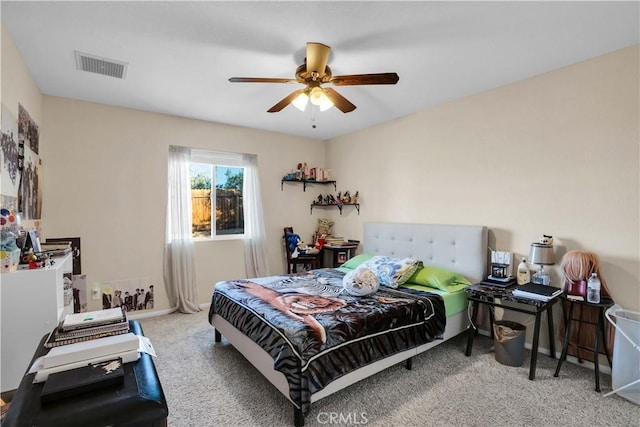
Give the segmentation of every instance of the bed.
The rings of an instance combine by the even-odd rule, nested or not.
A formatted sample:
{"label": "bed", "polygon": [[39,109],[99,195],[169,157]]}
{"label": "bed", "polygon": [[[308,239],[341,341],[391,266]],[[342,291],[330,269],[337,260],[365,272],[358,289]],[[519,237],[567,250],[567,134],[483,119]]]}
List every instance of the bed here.
{"label": "bed", "polygon": [[[427,286],[418,278],[427,271],[449,272],[473,284],[484,277],[487,264],[487,228],[483,226],[388,223],[365,223],[363,233],[363,253],[338,269],[322,269],[300,274],[220,282],[215,287],[208,319],[215,329],[215,341],[220,343],[222,335],[294,405],[294,425],[302,426],[311,404],[352,384],[398,363],[405,362],[410,370],[413,357],[465,331],[468,323],[466,298],[462,283],[456,282],[454,287],[432,286],[432,275]],[[339,292],[343,278],[359,262],[367,263],[368,258],[383,256],[399,259],[419,260],[421,264],[411,277],[411,281],[394,288],[383,286],[372,296],[354,297]]]}

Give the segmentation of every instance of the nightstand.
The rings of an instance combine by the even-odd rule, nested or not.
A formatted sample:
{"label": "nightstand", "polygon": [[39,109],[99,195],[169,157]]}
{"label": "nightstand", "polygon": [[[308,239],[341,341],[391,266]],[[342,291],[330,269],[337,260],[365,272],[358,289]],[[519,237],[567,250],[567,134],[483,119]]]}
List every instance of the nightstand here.
{"label": "nightstand", "polygon": [[328,268],[336,268],[343,264],[348,260],[354,256],[358,246],[358,243],[354,243],[352,244],[345,244],[340,246],[336,246],[324,245],[322,250],[323,252],[323,267]]}
{"label": "nightstand", "polygon": [[[480,283],[469,286],[465,289],[469,302],[472,306],[471,324],[468,330],[468,339],[465,355],[470,357],[472,349],[474,337],[477,332],[476,321],[477,323],[478,308],[480,304],[528,314],[535,316],[535,324],[533,334],[533,340],[531,352],[529,379],[534,381],[537,359],[541,318],[542,313],[547,312],[547,317],[550,352],[550,357],[555,359],[555,342],[553,322],[552,306],[560,300],[560,296],[556,296],[548,301],[536,300],[514,296],[512,292],[517,288],[517,285],[505,288],[491,286]],[[494,319],[493,311],[489,310],[490,320],[491,338],[494,337],[493,329]],[[530,308],[502,304],[502,301],[510,301],[530,306]]]}
{"label": "nightstand", "polygon": [[[598,304],[570,299],[563,297],[569,304],[569,312],[567,316],[565,306],[563,303],[563,311],[565,323],[565,334],[562,353],[558,362],[554,377],[558,377],[562,364],[566,359],[570,338],[571,325],[574,320],[578,322],[579,332],[583,324],[596,325],[594,349],[595,390],[600,393],[599,356],[599,340],[602,338],[605,353],[610,367],[612,367],[612,363],[607,344],[604,328],[605,323],[604,318],[604,312],[615,304],[612,299],[603,297]],[[593,307],[598,309],[598,319],[596,323],[583,319],[583,307]],[[579,319],[573,319],[573,311],[575,306],[581,306]],[[582,346],[577,347],[584,348]]]}

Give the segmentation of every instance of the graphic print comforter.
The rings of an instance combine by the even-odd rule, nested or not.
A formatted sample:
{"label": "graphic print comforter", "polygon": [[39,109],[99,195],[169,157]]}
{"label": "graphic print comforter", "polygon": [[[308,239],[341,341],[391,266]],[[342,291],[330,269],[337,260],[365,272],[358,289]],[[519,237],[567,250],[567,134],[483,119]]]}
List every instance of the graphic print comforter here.
{"label": "graphic print comforter", "polygon": [[344,273],[331,269],[320,269],[301,274],[219,282],[215,287],[208,319],[217,313],[254,341],[273,357],[275,369],[283,373],[289,382],[290,398],[307,414],[311,395],[320,390],[332,381],[356,369],[397,353],[416,347],[442,337],[446,321],[444,303],[439,295],[406,289],[396,290],[384,287],[374,294],[366,297],[353,297],[343,292],[342,281]]}

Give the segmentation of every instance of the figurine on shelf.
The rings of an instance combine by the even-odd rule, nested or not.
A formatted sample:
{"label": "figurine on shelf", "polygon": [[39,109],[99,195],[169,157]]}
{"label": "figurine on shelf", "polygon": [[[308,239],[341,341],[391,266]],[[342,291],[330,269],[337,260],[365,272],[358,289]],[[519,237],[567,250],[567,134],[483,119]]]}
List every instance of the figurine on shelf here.
{"label": "figurine on shelf", "polygon": [[354,204],[358,204],[359,192],[360,191],[356,191],[353,197],[352,203]]}
{"label": "figurine on shelf", "polygon": [[296,174],[296,179],[301,180],[305,179],[303,173],[304,175],[303,165],[302,163],[298,163],[297,165]]}
{"label": "figurine on shelf", "polygon": [[342,199],[343,203],[347,204],[351,203],[351,196],[349,192],[350,191],[346,191]]}
{"label": "figurine on shelf", "polygon": [[323,197],[321,193],[314,202],[314,204],[316,204],[321,205],[323,202]]}
{"label": "figurine on shelf", "polygon": [[329,196],[329,200],[328,204],[336,204],[336,200],[334,196],[330,194]]}
{"label": "figurine on shelf", "polygon": [[336,200],[337,198],[337,201],[341,201],[342,199],[342,192],[338,192],[337,196]]}

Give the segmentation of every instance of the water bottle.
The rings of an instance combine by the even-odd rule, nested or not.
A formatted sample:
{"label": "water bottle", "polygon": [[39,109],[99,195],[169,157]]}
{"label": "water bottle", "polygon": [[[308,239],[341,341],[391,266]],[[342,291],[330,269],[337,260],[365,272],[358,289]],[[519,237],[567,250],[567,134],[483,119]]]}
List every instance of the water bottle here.
{"label": "water bottle", "polygon": [[596,273],[592,273],[591,277],[588,279],[587,286],[587,302],[596,304],[600,303],[600,297],[601,283]]}
{"label": "water bottle", "polygon": [[518,264],[517,273],[517,283],[518,285],[522,285],[526,284],[530,282],[530,272],[529,270],[526,262],[526,258],[523,258],[519,265]]}

